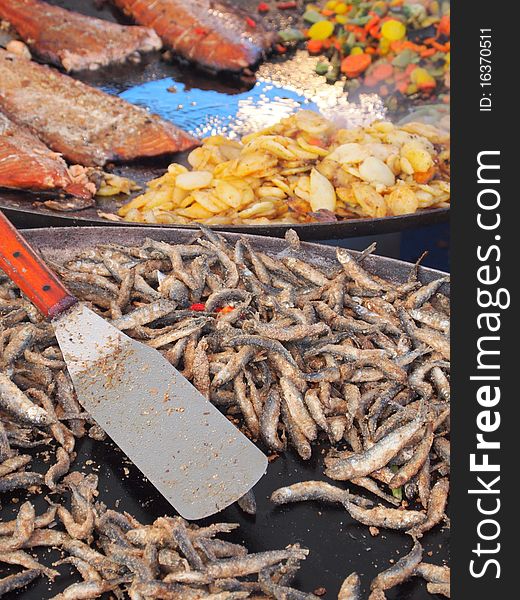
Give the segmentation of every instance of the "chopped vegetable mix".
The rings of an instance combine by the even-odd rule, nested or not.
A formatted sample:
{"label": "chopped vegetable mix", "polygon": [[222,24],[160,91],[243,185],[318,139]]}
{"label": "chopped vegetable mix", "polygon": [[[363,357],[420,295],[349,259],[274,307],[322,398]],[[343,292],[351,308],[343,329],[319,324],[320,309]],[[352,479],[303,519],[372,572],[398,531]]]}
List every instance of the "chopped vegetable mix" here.
{"label": "chopped vegetable mix", "polygon": [[[318,57],[316,73],[325,77],[330,84],[344,79],[347,92],[362,87],[367,91],[377,92],[388,100],[401,96],[407,97],[411,100],[426,100],[430,102],[435,95],[442,102],[449,103],[450,35],[450,4],[446,0],[351,0],[347,2],[331,0],[305,5],[303,16],[303,27],[298,36],[295,29],[282,31],[280,36],[284,44],[305,39],[308,52]],[[296,8],[296,2],[275,3],[276,8]],[[259,3],[258,12],[266,12],[270,7],[265,3]]]}

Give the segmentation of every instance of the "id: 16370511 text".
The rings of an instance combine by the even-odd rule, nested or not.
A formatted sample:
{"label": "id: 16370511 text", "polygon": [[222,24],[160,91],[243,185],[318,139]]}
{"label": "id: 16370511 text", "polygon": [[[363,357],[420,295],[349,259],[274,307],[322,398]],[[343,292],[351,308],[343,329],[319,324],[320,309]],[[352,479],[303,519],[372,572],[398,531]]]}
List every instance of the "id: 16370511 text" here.
{"label": "id: 16370511 text", "polygon": [[479,38],[479,80],[481,91],[479,102],[479,107],[481,112],[490,112],[492,108],[492,31],[490,28],[481,28]]}

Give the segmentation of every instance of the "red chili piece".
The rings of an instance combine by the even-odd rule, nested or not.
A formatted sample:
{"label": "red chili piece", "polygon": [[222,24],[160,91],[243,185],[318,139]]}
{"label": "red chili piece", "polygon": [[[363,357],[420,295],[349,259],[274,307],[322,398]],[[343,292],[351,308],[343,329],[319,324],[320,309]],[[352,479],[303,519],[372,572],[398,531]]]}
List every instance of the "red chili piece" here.
{"label": "red chili piece", "polygon": [[234,306],[228,305],[226,306],[217,308],[217,309],[214,311],[219,313],[226,314],[232,312],[235,308]]}
{"label": "red chili piece", "polygon": [[190,308],[191,310],[196,311],[205,311],[205,303],[195,303],[190,306]]}

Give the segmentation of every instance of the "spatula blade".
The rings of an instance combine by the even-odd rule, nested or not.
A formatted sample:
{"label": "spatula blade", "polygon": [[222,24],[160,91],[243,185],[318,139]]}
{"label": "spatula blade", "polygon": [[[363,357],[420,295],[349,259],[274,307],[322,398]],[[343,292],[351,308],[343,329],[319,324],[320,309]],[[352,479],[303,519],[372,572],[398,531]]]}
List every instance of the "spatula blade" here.
{"label": "spatula blade", "polygon": [[80,402],[112,439],[184,518],[192,520],[202,518],[218,512],[244,495],[266,473],[267,457],[253,444],[156,350],[131,339],[85,306],[78,304],[54,321],[56,335]]}

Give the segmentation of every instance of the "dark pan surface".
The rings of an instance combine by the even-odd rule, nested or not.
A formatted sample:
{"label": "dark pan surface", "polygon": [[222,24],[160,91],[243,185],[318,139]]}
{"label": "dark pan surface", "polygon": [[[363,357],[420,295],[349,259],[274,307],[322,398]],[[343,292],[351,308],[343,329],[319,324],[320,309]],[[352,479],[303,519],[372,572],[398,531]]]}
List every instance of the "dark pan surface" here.
{"label": "dark pan surface", "polygon": [[[329,223],[311,223],[295,225],[276,224],[259,226],[248,225],[240,226],[212,226],[216,230],[272,236],[282,236],[290,228],[296,230],[303,240],[341,239],[351,237],[377,235],[402,231],[408,229],[445,222],[449,219],[449,209],[431,209],[409,215],[374,219],[353,219],[345,222]],[[22,194],[10,192],[4,194],[0,193],[0,208],[16,226],[35,228],[49,226],[53,227],[76,226],[107,226],[108,221],[98,215],[98,210],[109,213],[116,204],[113,200],[104,201],[100,207],[71,212],[62,212],[52,211],[44,207],[34,208],[27,201],[27,196],[21,198]],[[110,222],[109,224],[126,227],[144,226],[140,224]],[[197,229],[197,224],[174,227],[190,230]],[[164,225],[146,225],[147,228],[164,228]]]}
{"label": "dark pan surface", "polygon": [[[113,94],[123,93],[128,100],[161,109],[156,111],[180,125],[195,132],[210,116],[225,120],[227,115],[236,110],[237,102],[246,92],[252,94],[245,102],[256,102],[263,91],[255,88],[253,78],[239,80],[220,75],[214,76],[200,72],[192,65],[169,62],[162,59],[160,53],[150,53],[138,64],[118,65],[92,72],[78,73],[73,76]],[[276,236],[282,235],[290,227],[296,229],[302,238],[310,240],[332,239],[388,233],[448,221],[450,209],[431,209],[408,215],[376,219],[355,219],[333,223],[313,223],[297,225],[235,226],[214,227],[218,229]],[[99,200],[98,207],[64,213],[49,210],[37,203],[44,197],[31,193],[0,190],[0,207],[17,226],[24,227],[106,225],[113,223],[99,216],[98,211],[113,213],[127,198]],[[109,3],[92,0],[50,0],[51,3],[104,19],[127,22],[127,18]],[[170,161],[166,158],[153,161],[141,162],[113,168],[114,172],[130,177],[141,184],[163,173]],[[191,106],[191,102],[177,105],[176,94],[165,94],[172,97],[159,99],[155,89],[130,93],[138,86],[168,78],[182,90],[182,98],[196,99],[195,106]],[[283,28],[293,25],[299,18],[295,11],[277,11],[273,2],[272,9],[265,18],[267,26]],[[275,57],[271,59],[273,69],[283,69],[285,79],[298,70],[290,63]],[[289,88],[283,88],[280,110],[285,108],[284,97],[289,102],[303,103],[304,98]],[[257,13],[258,0],[228,0],[249,10],[255,18],[262,19]],[[331,88],[321,77],[320,82],[327,94]],[[210,101],[204,97],[204,91],[213,91]],[[184,156],[175,156],[176,161],[183,162]],[[196,228],[196,225],[182,226],[175,227]],[[360,106],[359,117],[364,114]]]}
{"label": "dark pan surface", "polygon": [[[342,580],[354,570],[363,578],[363,598],[368,597],[368,587],[371,580],[378,572],[390,566],[390,560],[396,561],[411,548],[411,537],[385,530],[375,537],[371,536],[367,527],[355,523],[343,509],[315,503],[304,503],[277,508],[267,500],[273,490],[283,485],[314,479],[324,480],[320,447],[315,447],[311,461],[304,463],[291,450],[270,464],[267,474],[255,488],[258,505],[257,517],[247,517],[234,505],[206,522],[228,521],[240,523],[240,528],[226,539],[246,544],[251,552],[285,547],[289,543],[299,542],[310,549],[310,556],[303,562],[297,584],[303,590],[312,591],[319,587],[326,587],[325,600],[335,600]],[[120,511],[126,510],[145,523],[165,514],[172,514],[171,508],[120,451],[109,442],[101,443],[87,439],[78,441],[75,467],[88,472],[94,471],[99,477],[100,500]],[[194,233],[184,230],[137,228],[61,228],[25,231],[28,240],[46,255],[56,260],[64,260],[79,249],[108,241],[130,245],[140,243],[145,237],[181,243],[191,238]],[[437,527],[422,538],[426,561],[441,565],[449,560],[449,529]],[[365,260],[367,268],[384,277],[397,281],[405,281],[411,265],[392,259],[372,255]],[[26,591],[10,594],[6,598],[27,598],[42,600],[57,593],[76,580],[70,575],[60,578],[52,588],[41,579]],[[415,579],[386,593],[389,600],[432,600],[422,580]],[[335,248],[313,244],[302,244],[302,251],[308,260],[322,265],[334,260]],[[250,235],[253,246],[275,255],[285,247],[285,241]],[[19,506],[5,498],[0,518],[11,518]],[[420,279],[426,282],[441,276],[441,272],[430,269],[420,268]],[[47,564],[50,556],[46,550],[40,555]],[[64,567],[59,567],[61,574],[73,573]],[[42,500],[36,511],[42,511],[46,503]],[[229,239],[236,239],[236,235],[228,234]],[[53,559],[58,560],[57,553],[52,553]]]}

